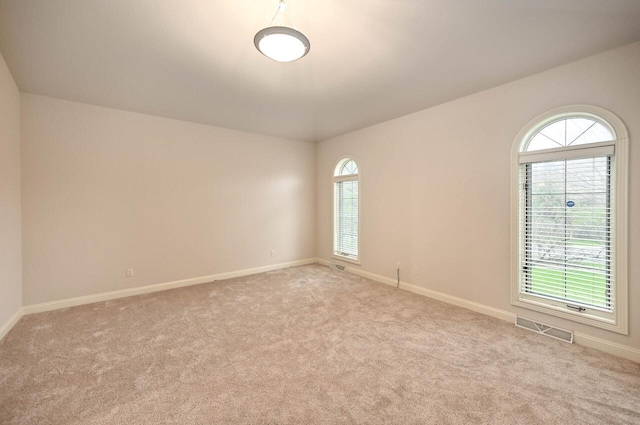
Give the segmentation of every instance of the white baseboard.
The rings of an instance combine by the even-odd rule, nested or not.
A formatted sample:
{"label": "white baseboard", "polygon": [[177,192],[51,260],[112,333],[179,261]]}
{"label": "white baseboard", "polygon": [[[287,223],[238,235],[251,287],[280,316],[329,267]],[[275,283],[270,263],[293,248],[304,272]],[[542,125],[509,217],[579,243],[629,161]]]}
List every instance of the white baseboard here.
{"label": "white baseboard", "polygon": [[20,308],[11,318],[0,327],[0,342],[8,333],[24,314],[24,312],[23,308]]}
{"label": "white baseboard", "polygon": [[[431,290],[415,285],[400,281],[400,289],[405,290],[434,299],[494,317],[509,322],[515,322],[516,314],[511,312],[495,308],[436,291]],[[640,363],[640,350],[630,347],[580,333],[574,333],[574,343],[596,349],[604,352],[622,357]],[[396,280],[372,273],[351,266],[345,266],[345,271],[365,278],[395,287],[398,285]],[[336,264],[324,259],[318,258],[317,262],[322,265],[329,266]]]}
{"label": "white baseboard", "polygon": [[235,271],[193,278],[138,287],[72,298],[49,302],[25,306],[22,310],[24,315],[43,312],[81,305],[155,292],[200,284],[215,281],[261,273],[286,268],[311,264],[318,262],[316,258],[309,259],[301,260]]}
{"label": "white baseboard", "polygon": [[606,340],[581,333],[574,332],[574,342],[580,345],[596,349],[604,352],[622,357],[640,363],[640,350],[635,348],[612,342]]}
{"label": "white baseboard", "polygon": [[[317,263],[330,267],[333,263],[324,259],[316,258],[302,260],[236,271],[145,286],[50,302],[26,306],[21,309],[8,321],[0,327],[0,340],[7,334],[23,315],[48,311],[80,305],[160,291],[255,274],[280,269]],[[400,288],[421,295],[510,322],[515,322],[515,313],[495,308],[401,281]],[[577,344],[597,349],[601,351],[629,359],[636,362],[640,362],[640,350],[630,347],[580,333],[574,333],[574,340]],[[396,287],[396,280],[372,273],[350,266],[346,266],[345,271],[375,281]]]}

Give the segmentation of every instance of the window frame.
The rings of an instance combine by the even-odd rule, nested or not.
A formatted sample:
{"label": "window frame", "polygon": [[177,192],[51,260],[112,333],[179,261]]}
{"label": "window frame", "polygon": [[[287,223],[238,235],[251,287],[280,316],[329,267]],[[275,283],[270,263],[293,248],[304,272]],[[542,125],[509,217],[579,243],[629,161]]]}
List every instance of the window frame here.
{"label": "window frame", "polygon": [[[627,254],[628,238],[627,233],[628,211],[628,134],[624,123],[614,114],[601,108],[585,105],[571,105],[554,109],[539,115],[522,128],[513,142],[511,156],[511,277],[510,292],[512,305],[627,335],[628,331],[628,259]],[[541,162],[548,158],[562,159],[563,153],[580,149],[597,149],[608,144],[614,146],[614,153],[611,160],[613,171],[611,175],[611,200],[615,202],[614,223],[612,229],[615,233],[615,260],[614,303],[613,313],[607,317],[589,312],[577,312],[557,302],[547,301],[541,297],[531,296],[522,293],[522,248],[525,237],[521,231],[521,221],[520,196],[523,189],[520,185],[520,156],[539,156]],[[614,135],[614,142],[600,142],[569,147],[550,149],[528,152],[524,151],[531,138],[544,127],[558,120],[581,117],[596,120],[610,129]]]}
{"label": "window frame", "polygon": [[[332,176],[333,198],[333,214],[332,212],[333,224],[332,258],[361,266],[361,198],[361,173],[360,162],[351,155],[347,155],[339,159],[334,166]],[[337,183],[345,181],[358,181],[358,236],[357,240],[358,248],[358,256],[351,256],[339,254],[337,250],[338,238],[338,198]],[[348,161],[353,161],[356,165],[358,169],[358,173],[349,175],[339,175],[340,170]]]}

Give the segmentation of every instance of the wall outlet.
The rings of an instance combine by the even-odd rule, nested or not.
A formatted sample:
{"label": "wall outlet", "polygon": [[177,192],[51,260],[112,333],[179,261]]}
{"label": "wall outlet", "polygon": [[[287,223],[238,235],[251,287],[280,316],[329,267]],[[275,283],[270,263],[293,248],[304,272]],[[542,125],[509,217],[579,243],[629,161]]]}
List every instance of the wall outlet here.
{"label": "wall outlet", "polygon": [[272,249],[270,252],[270,256],[273,257],[277,256],[276,255],[276,251]]}
{"label": "wall outlet", "polygon": [[416,275],[420,274],[419,273],[419,269],[418,266],[414,266],[413,270],[413,274]]}
{"label": "wall outlet", "polygon": [[132,269],[126,269],[126,277],[129,278],[134,276],[134,270]]}

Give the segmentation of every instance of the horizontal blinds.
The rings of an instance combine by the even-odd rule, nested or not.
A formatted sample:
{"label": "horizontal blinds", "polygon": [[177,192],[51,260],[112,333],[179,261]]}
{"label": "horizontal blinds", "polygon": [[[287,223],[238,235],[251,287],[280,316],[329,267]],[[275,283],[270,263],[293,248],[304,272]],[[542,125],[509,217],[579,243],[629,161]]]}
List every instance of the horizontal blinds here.
{"label": "horizontal blinds", "polygon": [[336,188],[336,253],[342,255],[357,257],[358,253],[359,210],[359,192],[358,180],[347,180],[335,182]]}
{"label": "horizontal blinds", "polygon": [[612,231],[613,221],[611,198],[611,157],[607,154],[595,157],[522,164],[520,168],[521,196],[521,227],[524,234],[524,245],[521,252],[522,278],[521,292],[556,299],[573,306],[611,310],[614,302],[613,284],[615,277],[613,273],[614,244]]}

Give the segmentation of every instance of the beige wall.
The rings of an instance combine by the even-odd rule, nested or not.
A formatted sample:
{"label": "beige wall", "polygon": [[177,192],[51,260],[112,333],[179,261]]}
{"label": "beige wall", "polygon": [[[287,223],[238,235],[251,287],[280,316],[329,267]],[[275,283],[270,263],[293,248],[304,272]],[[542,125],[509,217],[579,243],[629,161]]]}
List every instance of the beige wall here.
{"label": "beige wall", "polygon": [[21,188],[20,165],[20,94],[2,56],[0,56],[0,328],[10,320],[22,307],[22,275],[21,252]]}
{"label": "beige wall", "polygon": [[[274,264],[315,257],[315,144],[270,137],[76,103],[22,93],[24,296],[25,305]],[[126,268],[134,268],[134,278],[125,278]],[[276,257],[269,256],[272,249],[276,250]]]}
{"label": "beige wall", "polygon": [[[402,280],[433,290],[554,324],[562,327],[640,349],[640,175],[640,43],[635,43],[474,95],[345,135],[321,142],[318,148],[318,256],[329,261],[332,247],[332,191],[331,174],[337,160],[344,155],[351,155],[358,160],[361,173],[361,270],[395,279],[396,262],[401,262]],[[539,114],[556,107],[569,104],[588,104],[603,107],[618,115],[625,123],[630,135],[629,212],[629,336],[620,335],[510,306],[510,152],[515,137],[522,127]],[[414,265],[418,267],[419,275],[412,275]]]}

